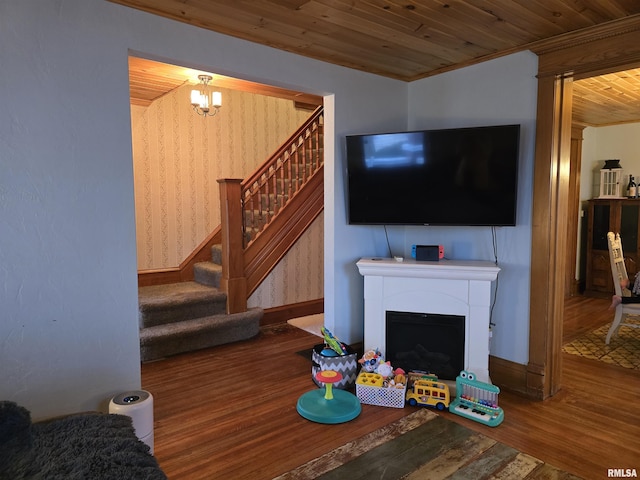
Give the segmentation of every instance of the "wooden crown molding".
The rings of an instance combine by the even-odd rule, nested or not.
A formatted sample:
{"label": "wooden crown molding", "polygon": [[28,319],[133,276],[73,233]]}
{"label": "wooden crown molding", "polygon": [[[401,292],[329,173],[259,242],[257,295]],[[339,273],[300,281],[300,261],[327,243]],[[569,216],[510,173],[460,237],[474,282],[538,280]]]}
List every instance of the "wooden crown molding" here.
{"label": "wooden crown molding", "polygon": [[629,66],[636,64],[640,65],[640,15],[635,15],[619,20],[610,22],[578,31],[560,35],[551,39],[540,41],[530,45],[529,49],[539,56],[538,77],[565,75],[571,76],[575,79],[606,73],[620,69],[621,64]]}
{"label": "wooden crown molding", "polygon": [[589,43],[611,37],[626,34],[640,30],[640,15],[637,14],[591,27],[559,35],[551,38],[538,41],[530,44],[527,48],[538,55],[542,55],[572,47]]}

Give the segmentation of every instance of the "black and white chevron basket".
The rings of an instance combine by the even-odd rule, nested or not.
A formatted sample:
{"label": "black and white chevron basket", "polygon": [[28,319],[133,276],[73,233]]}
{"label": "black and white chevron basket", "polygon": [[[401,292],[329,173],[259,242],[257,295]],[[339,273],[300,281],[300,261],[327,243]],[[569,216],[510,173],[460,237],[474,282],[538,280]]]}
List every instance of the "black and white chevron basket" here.
{"label": "black and white chevron basket", "polygon": [[357,358],[357,352],[347,345],[347,354],[340,356],[325,356],[321,353],[325,346],[324,344],[314,345],[312,356],[312,378],[315,384],[320,387],[324,387],[324,383],[318,381],[315,377],[319,371],[328,370],[333,370],[342,374],[343,378],[338,382],[333,384],[334,388],[347,389],[354,385],[357,377],[357,369],[358,365]]}

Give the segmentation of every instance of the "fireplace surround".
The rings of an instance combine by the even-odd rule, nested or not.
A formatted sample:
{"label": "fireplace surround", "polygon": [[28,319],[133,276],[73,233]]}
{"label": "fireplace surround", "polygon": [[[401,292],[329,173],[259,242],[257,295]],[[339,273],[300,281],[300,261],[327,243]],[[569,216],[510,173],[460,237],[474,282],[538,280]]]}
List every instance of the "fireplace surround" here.
{"label": "fireplace surround", "polygon": [[384,356],[386,352],[386,322],[387,312],[403,312],[464,317],[464,370],[474,372],[478,380],[490,383],[488,366],[489,360],[489,338],[491,294],[491,286],[501,269],[491,262],[445,260],[432,262],[409,260],[398,261],[386,258],[362,258],[357,263],[360,274],[364,276],[364,349],[378,348]]}

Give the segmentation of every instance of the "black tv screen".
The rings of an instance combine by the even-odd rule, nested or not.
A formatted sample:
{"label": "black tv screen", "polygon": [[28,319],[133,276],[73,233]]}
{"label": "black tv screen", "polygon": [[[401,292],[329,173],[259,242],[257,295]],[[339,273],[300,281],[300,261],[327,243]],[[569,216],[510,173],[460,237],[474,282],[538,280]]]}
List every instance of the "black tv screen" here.
{"label": "black tv screen", "polygon": [[514,226],[516,222],[516,203],[520,125],[492,126],[346,136],[348,203],[348,218],[350,224],[427,225],[493,226]]}

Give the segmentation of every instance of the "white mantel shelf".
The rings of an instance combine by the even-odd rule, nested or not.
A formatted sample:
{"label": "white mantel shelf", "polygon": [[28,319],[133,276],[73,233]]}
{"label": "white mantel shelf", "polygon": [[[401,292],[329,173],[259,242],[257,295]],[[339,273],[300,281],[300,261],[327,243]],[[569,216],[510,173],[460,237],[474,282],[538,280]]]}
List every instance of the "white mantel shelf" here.
{"label": "white mantel shelf", "polygon": [[413,259],[406,259],[399,261],[392,258],[377,258],[364,258],[358,261],[357,264],[360,274],[364,276],[389,276],[423,278],[453,279],[492,281],[496,279],[500,268],[493,263],[485,261],[460,261],[452,260],[430,261],[417,261]]}
{"label": "white mantel shelf", "polygon": [[465,370],[474,372],[480,381],[490,382],[488,369],[489,353],[489,335],[491,292],[491,283],[497,279],[500,268],[491,262],[446,260],[436,261],[417,261],[409,258],[401,261],[391,258],[362,258],[357,263],[360,274],[364,276],[364,349],[379,348],[384,356],[386,343],[386,311],[394,311],[465,316]]}

